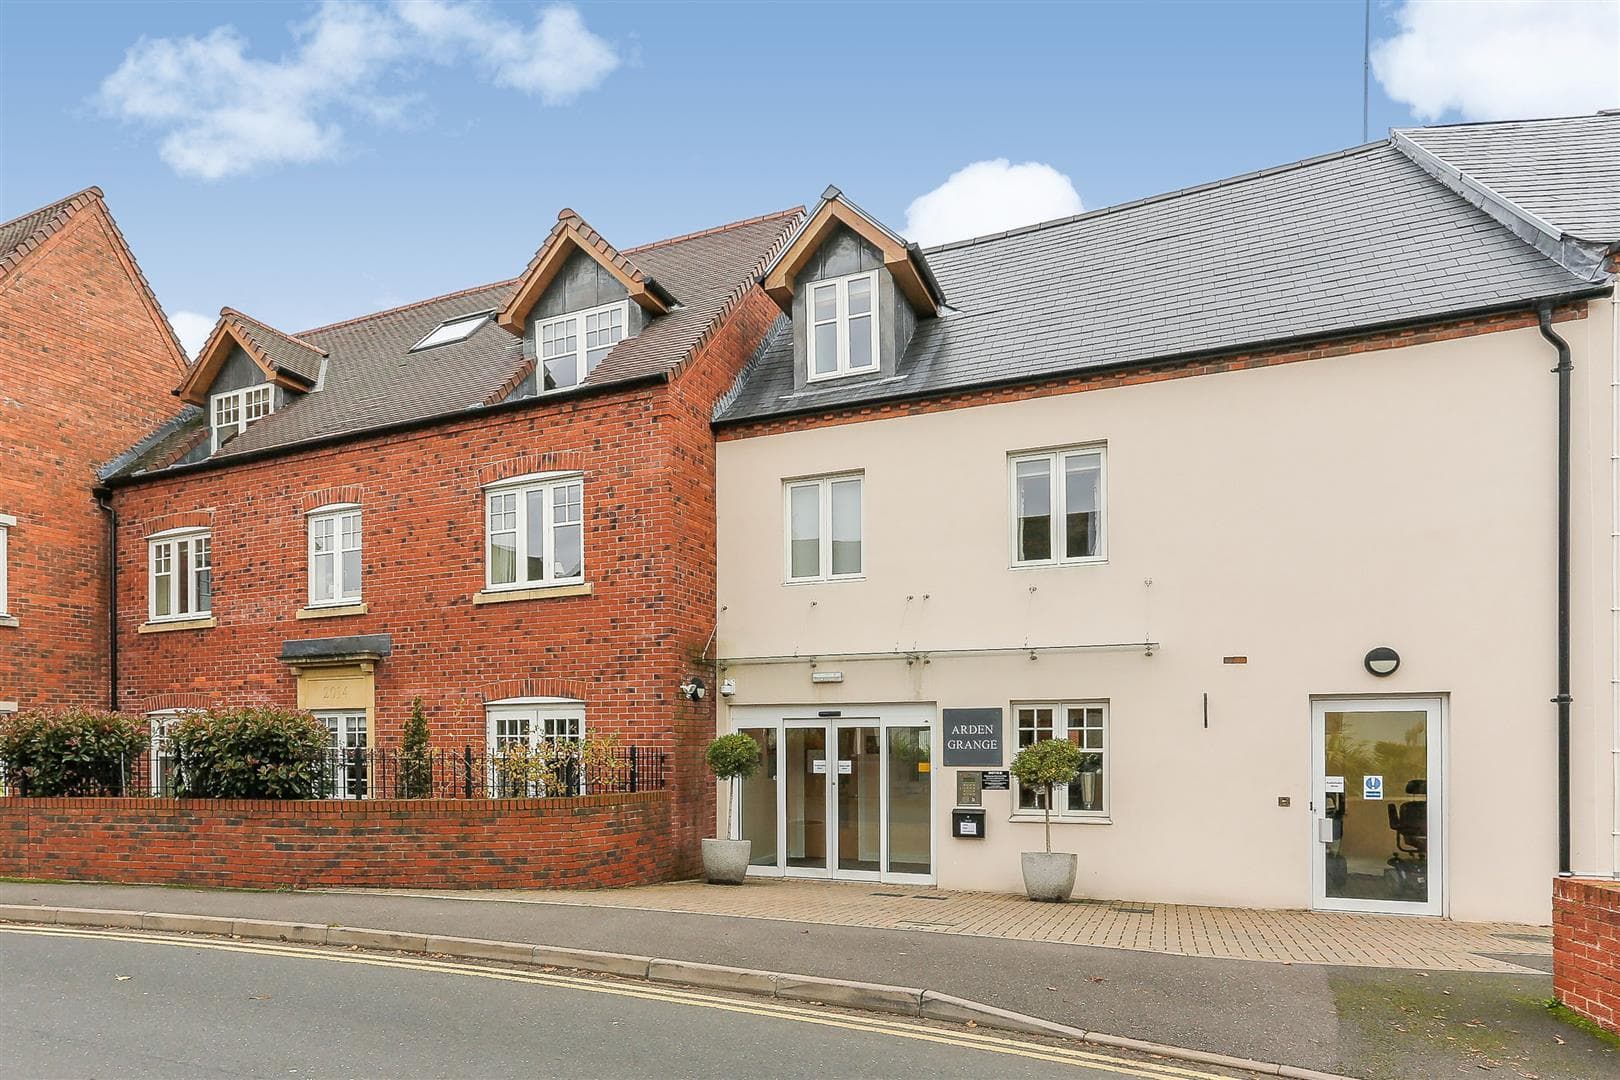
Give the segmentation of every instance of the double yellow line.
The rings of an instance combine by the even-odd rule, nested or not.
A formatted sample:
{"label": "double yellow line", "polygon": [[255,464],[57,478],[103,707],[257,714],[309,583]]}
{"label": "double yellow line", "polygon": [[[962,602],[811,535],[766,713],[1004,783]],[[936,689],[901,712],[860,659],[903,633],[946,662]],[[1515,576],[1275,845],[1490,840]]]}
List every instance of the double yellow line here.
{"label": "double yellow line", "polygon": [[399,955],[352,952],[334,947],[304,947],[285,944],[172,936],[139,932],[60,927],[0,925],[0,933],[127,942],[429,972],[545,986],[791,1021],[1025,1058],[1153,1080],[1229,1080],[1229,1076],[1198,1071],[1180,1066],[1018,1039],[970,1029],[958,1030],[868,1016],[834,1013],[772,1001],[750,1001],[654,984],[626,982]]}

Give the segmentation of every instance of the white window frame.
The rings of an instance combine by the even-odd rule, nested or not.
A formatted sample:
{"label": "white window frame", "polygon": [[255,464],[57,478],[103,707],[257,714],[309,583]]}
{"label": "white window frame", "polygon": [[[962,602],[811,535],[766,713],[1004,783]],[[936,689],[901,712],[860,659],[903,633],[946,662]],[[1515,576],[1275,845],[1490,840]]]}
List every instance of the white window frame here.
{"label": "white window frame", "polygon": [[[364,799],[370,795],[371,773],[369,716],[366,709],[316,710],[313,715],[325,724],[331,737],[329,752],[334,787],[329,797],[338,800]],[[348,753],[356,749],[362,751],[359,769],[356,773],[349,763]],[[352,745],[357,734],[359,745]]]}
{"label": "white window frame", "polygon": [[[148,621],[153,622],[185,621],[210,617],[212,613],[213,582],[211,552],[211,530],[206,528],[186,528],[161,533],[148,537]],[[168,614],[157,614],[157,586],[159,549],[168,548],[171,583],[175,581],[174,561],[178,558],[178,542],[189,540],[188,555],[192,564],[184,569],[188,576],[188,592],[193,607],[183,611],[177,610],[178,588],[174,593],[175,603]],[[200,572],[203,568],[198,559],[197,541],[206,541],[208,548],[209,593],[210,603],[208,608],[202,609],[195,607],[198,593],[197,583]]]}
{"label": "white window frame", "polygon": [[[230,439],[244,431],[254,421],[275,412],[275,398],[274,387],[266,382],[239,389],[211,394],[209,400],[209,416],[211,436],[211,451],[216,451]],[[220,408],[227,404],[234,406],[234,419],[228,426],[230,433],[221,439]],[[249,418],[250,398],[256,401],[263,396],[263,409]]]}
{"label": "white window frame", "polygon": [[[445,320],[435,326],[414,344],[409,351],[413,352],[440,347],[465,341],[478,331],[494,312],[489,310],[452,317]],[[453,327],[459,331],[453,336],[448,336],[441,341],[429,342],[433,337],[441,331]],[[463,324],[467,324],[464,331],[460,329]]]}
{"label": "white window frame", "polygon": [[[362,602],[362,584],[364,577],[364,538],[361,508],[358,504],[334,504],[311,511],[308,516],[307,538],[308,572],[308,603],[311,608],[355,605]],[[316,589],[316,536],[318,525],[332,521],[334,548],[321,556],[332,558],[334,565],[332,579],[333,594],[326,596],[318,595]],[[359,580],[353,583],[355,592],[348,596],[345,590],[350,583],[345,580],[343,570],[344,554],[349,551],[360,552]],[[350,517],[355,521],[353,548],[345,546],[343,524]]]}
{"label": "white window frame", "polygon": [[[497,770],[502,746],[520,743],[532,751],[543,742],[556,742],[562,740],[583,741],[587,732],[585,702],[576,699],[562,698],[529,698],[486,703],[486,750],[489,763],[488,792],[493,796],[500,782]],[[527,723],[527,730],[520,736],[498,736],[497,731],[503,721]],[[535,789],[523,793],[529,796],[543,796],[545,792]],[[580,777],[580,794],[585,793],[585,782]]]}
{"label": "white window frame", "polygon": [[[484,488],[485,591],[504,591],[540,588],[556,585],[583,584],[585,580],[585,521],[582,472],[537,474],[504,480]],[[556,576],[555,539],[559,524],[556,520],[555,490],[572,485],[578,485],[580,506],[578,522],[562,522],[562,526],[578,524],[580,532],[580,569],[578,574],[565,577]],[[503,534],[511,531],[515,536],[515,576],[512,582],[496,583],[493,578],[494,530],[491,520],[495,497],[515,494],[515,530],[499,530]],[[530,548],[527,507],[529,492],[545,491],[542,537],[543,576],[537,580],[526,577]]]}
{"label": "white window frame", "polygon": [[164,762],[173,760],[167,745],[170,727],[176,722],[202,710],[187,708],[175,708],[149,711],[146,715],[149,726],[149,778],[150,794],[154,797],[174,797],[172,789],[166,791]]}
{"label": "white window frame", "polygon": [[[618,311],[623,332],[619,338],[608,346],[609,350],[629,337],[630,316],[629,307],[630,300],[626,299],[587,309],[582,309],[536,321],[534,331],[534,354],[536,362],[536,389],[538,393],[556,393],[578,387],[595,368],[589,364],[589,356],[592,350],[588,344],[588,323],[590,319]],[[544,354],[544,331],[549,327],[557,326],[570,321],[576,321],[576,355],[578,362],[579,379],[574,383],[546,389],[546,358]]]}
{"label": "white window frame", "polygon": [[[1053,710],[1053,730],[1051,738],[1069,738],[1069,710],[1099,710],[1101,715],[1101,747],[1090,747],[1080,744],[1083,753],[1099,753],[1102,757],[1102,788],[1100,810],[1069,810],[1068,785],[1057,785],[1054,792],[1053,820],[1111,821],[1112,806],[1111,793],[1112,760],[1110,703],[1103,699],[1071,699],[1064,701],[1020,701],[1011,703],[1012,739],[1015,754],[1020,748],[1020,714],[1022,710],[1049,708]],[[1013,817],[1045,819],[1040,805],[1041,793],[1035,793],[1035,806],[1023,808],[1021,787],[1015,779],[1012,797]]]}
{"label": "white window frame", "polygon": [[9,596],[9,531],[16,527],[17,519],[13,516],[0,513],[0,618],[9,617],[10,613]]}
{"label": "white window frame", "polygon": [[[1009,565],[1013,569],[1105,563],[1108,559],[1108,474],[1106,446],[1102,444],[1083,444],[1048,450],[1012,454],[1007,457]],[[1066,552],[1067,485],[1063,481],[1066,459],[1072,456],[1095,456],[1097,460],[1099,517],[1097,549],[1093,555],[1069,557]],[[1045,559],[1019,559],[1020,529],[1017,468],[1020,463],[1042,460],[1048,464],[1048,493],[1052,510],[1049,534],[1052,556]]]}
{"label": "white window frame", "polygon": [[[800,584],[864,579],[867,563],[865,540],[867,513],[865,498],[864,472],[850,472],[783,481],[783,519],[784,584]],[[833,484],[851,481],[858,482],[860,498],[860,569],[853,572],[833,573],[832,490]],[[795,489],[818,488],[818,523],[819,565],[817,574],[806,576],[794,576],[793,569],[792,497]]]}
{"label": "white window frame", "polygon": [[[805,283],[806,357],[806,382],[818,382],[878,371],[881,367],[879,348],[879,284],[877,272],[872,270],[836,278],[817,280]],[[871,364],[859,367],[850,366],[850,346],[848,290],[851,283],[859,280],[868,280],[871,287],[871,307],[868,320],[871,339]],[[815,368],[816,327],[830,323],[836,324],[836,366],[833,371],[818,373]],[[827,287],[834,287],[836,291],[835,315],[832,320],[817,320],[815,310],[815,291]]]}

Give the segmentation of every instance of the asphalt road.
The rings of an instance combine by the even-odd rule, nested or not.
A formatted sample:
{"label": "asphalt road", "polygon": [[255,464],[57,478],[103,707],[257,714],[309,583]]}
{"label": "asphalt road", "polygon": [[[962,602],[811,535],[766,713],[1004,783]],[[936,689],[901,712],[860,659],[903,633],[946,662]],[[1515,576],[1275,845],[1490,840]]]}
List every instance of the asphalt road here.
{"label": "asphalt road", "polygon": [[4,926],[0,939],[0,1077],[525,1077],[959,1077],[1037,1078],[1214,1076],[1212,1072],[1086,1047],[752,998],[490,965],[275,944],[135,932]]}

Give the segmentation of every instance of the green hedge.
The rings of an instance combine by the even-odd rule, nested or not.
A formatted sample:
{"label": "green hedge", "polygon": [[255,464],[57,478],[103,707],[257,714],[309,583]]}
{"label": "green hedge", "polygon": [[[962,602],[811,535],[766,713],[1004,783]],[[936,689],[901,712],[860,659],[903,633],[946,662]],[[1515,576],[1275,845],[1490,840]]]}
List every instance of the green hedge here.
{"label": "green hedge", "polygon": [[149,737],[147,723],[117,713],[78,708],[56,711],[32,710],[0,718],[0,768],[4,771],[7,790],[16,795],[36,797],[118,796],[124,794],[139,755],[147,749]]}
{"label": "green hedge", "polygon": [[309,799],[323,797],[331,735],[325,724],[308,713],[269,707],[247,707],[198,713],[181,718],[169,728],[168,741],[175,768],[177,796],[185,798]]}

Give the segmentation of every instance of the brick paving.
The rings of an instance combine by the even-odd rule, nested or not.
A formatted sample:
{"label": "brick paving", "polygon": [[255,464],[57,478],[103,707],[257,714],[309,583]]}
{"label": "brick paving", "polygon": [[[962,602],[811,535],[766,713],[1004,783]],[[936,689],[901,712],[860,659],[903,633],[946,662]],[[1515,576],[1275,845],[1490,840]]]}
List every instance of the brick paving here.
{"label": "brick paving", "polygon": [[484,902],[554,904],[691,913],[1060,943],[1191,956],[1284,963],[1428,970],[1513,973],[1546,972],[1551,956],[1551,929],[1504,923],[1469,923],[1430,918],[1279,910],[1234,909],[1126,901],[1076,901],[1062,905],[1037,904],[1012,894],[949,891],[881,884],[752,878],[740,888],[681,882],[602,891],[505,890],[498,892],[395,891],[391,895],[416,895]]}

